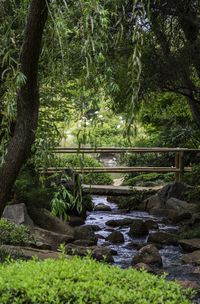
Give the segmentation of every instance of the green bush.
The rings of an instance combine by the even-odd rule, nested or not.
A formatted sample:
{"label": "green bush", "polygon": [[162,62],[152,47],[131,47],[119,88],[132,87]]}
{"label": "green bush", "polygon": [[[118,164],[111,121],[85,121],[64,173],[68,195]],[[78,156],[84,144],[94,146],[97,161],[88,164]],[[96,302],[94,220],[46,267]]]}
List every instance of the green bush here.
{"label": "green bush", "polygon": [[193,165],[192,168],[192,172],[185,173],[184,176],[184,181],[189,184],[192,185],[200,185],[200,164],[196,165]]}
{"label": "green bush", "polygon": [[111,197],[113,196],[108,197],[108,200],[117,204],[119,208],[119,209],[136,210],[137,210],[139,206],[140,209],[140,205],[144,200],[153,195],[156,193],[156,192],[157,191],[152,189],[140,191],[142,190],[133,189],[132,194],[129,196],[119,196]]}
{"label": "green bush", "polygon": [[23,225],[21,225],[19,226],[13,223],[3,219],[1,219],[0,222],[0,245],[4,244],[11,245],[27,245],[29,242],[31,238],[29,228]]}
{"label": "green bush", "polygon": [[[98,161],[92,157],[87,155],[81,156],[83,155],[66,155],[58,158],[54,160],[54,162],[53,166],[62,167],[68,167],[72,168],[77,167],[102,167],[102,164]],[[113,181],[111,177],[108,173],[84,173],[83,176],[83,183],[88,184],[104,185],[105,184],[112,184]]]}
{"label": "green bush", "polygon": [[14,189],[15,195],[18,201],[23,202],[26,204],[33,205],[36,207],[43,207],[49,209],[50,207],[50,202],[52,198],[53,194],[53,189],[47,188],[42,185],[37,174],[29,168],[25,166],[21,171],[15,183],[15,185]]}
{"label": "green bush", "polygon": [[13,263],[0,265],[0,304],[45,304],[49,303],[56,304],[66,303],[77,304],[85,304],[83,303],[98,304],[143,304],[147,303],[156,304],[160,303],[171,304],[190,304],[189,297],[192,293],[184,290],[176,283],[167,281],[162,277],[153,276],[144,272],[138,272],[133,269],[123,270],[119,268],[96,262],[88,258],[83,259],[75,257],[68,260],[66,259],[38,261],[34,260],[25,262],[19,261]]}
{"label": "green bush", "polygon": [[130,178],[129,177],[125,178],[124,182],[123,183],[124,185],[135,186],[149,186],[149,187],[162,184],[165,183],[170,182],[174,180],[174,174],[172,173],[164,173],[166,174],[158,173],[148,173],[146,174],[138,174],[137,176]]}

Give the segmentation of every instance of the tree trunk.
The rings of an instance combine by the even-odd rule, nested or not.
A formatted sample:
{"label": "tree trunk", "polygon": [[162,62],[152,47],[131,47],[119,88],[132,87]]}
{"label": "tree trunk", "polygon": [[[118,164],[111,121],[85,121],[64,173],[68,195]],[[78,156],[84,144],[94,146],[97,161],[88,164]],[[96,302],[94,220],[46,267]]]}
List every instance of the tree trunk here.
{"label": "tree trunk", "polygon": [[29,7],[29,11],[26,22],[25,28],[24,41],[21,56],[21,70],[26,78],[26,82],[20,89],[17,96],[17,116],[14,134],[8,145],[4,164],[0,169],[0,217],[1,217],[9,195],[12,189],[14,183],[22,166],[25,162],[30,152],[35,136],[35,132],[37,127],[39,104],[38,73],[38,67],[41,48],[42,37],[48,14],[47,0],[32,0]]}

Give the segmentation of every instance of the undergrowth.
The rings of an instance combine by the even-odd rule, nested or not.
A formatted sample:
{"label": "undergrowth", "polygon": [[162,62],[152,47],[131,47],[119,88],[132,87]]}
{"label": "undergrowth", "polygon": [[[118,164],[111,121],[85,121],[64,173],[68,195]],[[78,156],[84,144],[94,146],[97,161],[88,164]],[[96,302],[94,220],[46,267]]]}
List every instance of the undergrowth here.
{"label": "undergrowth", "polygon": [[123,270],[119,268],[96,262],[88,257],[83,259],[76,257],[69,259],[64,259],[63,257],[57,260],[51,260],[39,261],[35,260],[27,261],[18,261],[0,265],[0,303],[3,304],[44,304],[48,303],[57,304],[63,303],[84,304],[84,303],[91,304],[133,304],[157,304],[161,303],[170,304],[190,304],[189,298],[191,291],[183,290],[177,283],[166,281],[164,277],[157,277],[144,272],[139,272],[133,269]]}

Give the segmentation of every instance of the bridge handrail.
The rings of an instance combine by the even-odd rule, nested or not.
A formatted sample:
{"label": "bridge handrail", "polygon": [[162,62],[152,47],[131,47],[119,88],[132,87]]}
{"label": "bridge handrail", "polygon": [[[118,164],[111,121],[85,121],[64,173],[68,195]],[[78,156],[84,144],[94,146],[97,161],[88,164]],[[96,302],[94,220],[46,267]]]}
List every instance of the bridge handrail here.
{"label": "bridge handrail", "polygon": [[193,152],[197,153],[200,152],[200,149],[179,148],[153,147],[145,148],[147,147],[138,147],[130,148],[132,147],[123,148],[113,147],[115,148],[109,147],[85,147],[77,148],[79,147],[72,148],[58,147],[52,150],[53,153],[109,153],[123,153],[127,152],[142,153],[147,153],[166,152],[182,152],[180,151],[187,152]]}
{"label": "bridge handrail", "polygon": [[[114,147],[80,147],[82,148],[74,147],[67,148],[63,147],[57,147],[50,152],[55,153],[60,153],[58,154],[67,153],[164,153],[171,152],[175,153],[175,166],[169,167],[111,167],[113,168],[107,167],[93,167],[73,168],[77,173],[90,172],[98,173],[103,172],[118,172],[122,173],[129,172],[174,172],[176,181],[182,181],[184,172],[191,172],[193,168],[184,166],[184,154],[189,152],[192,153],[196,153],[200,152],[200,149],[178,148],[156,147],[130,147],[124,148]],[[40,170],[44,173],[49,173],[60,172],[67,168],[48,168],[45,170]]]}

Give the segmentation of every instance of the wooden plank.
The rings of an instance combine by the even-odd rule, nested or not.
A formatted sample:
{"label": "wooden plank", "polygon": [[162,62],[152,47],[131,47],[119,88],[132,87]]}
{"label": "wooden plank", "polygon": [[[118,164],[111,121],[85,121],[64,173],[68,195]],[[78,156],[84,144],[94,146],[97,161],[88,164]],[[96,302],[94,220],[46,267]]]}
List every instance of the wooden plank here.
{"label": "wooden plank", "polygon": [[124,153],[128,152],[139,153],[153,153],[172,152],[176,152],[180,151],[189,152],[200,152],[200,149],[196,149],[178,148],[161,148],[157,147],[147,148],[143,147],[125,148],[100,147],[94,148],[85,147],[78,149],[80,148],[67,148],[59,147],[52,150],[52,153]]}
{"label": "wooden plank", "polygon": [[[75,170],[73,171],[80,173],[100,173],[104,172],[113,173],[117,173],[136,172],[159,172],[163,173],[168,172],[180,172],[180,169],[178,169],[174,167],[82,167],[84,168],[78,167],[76,167],[72,169]],[[65,170],[67,168],[65,167],[61,167],[59,168],[53,167],[45,169],[41,169],[42,172],[61,172]],[[185,168],[187,172],[191,171],[191,168]]]}
{"label": "wooden plank", "polygon": [[161,190],[162,186],[152,187],[138,187],[122,186],[104,185],[87,185],[83,184],[82,186],[83,192],[87,194],[104,195],[121,196],[121,195],[125,196],[132,195],[135,190],[140,191],[151,191],[151,194],[154,190],[155,192],[156,193],[160,188]]}

